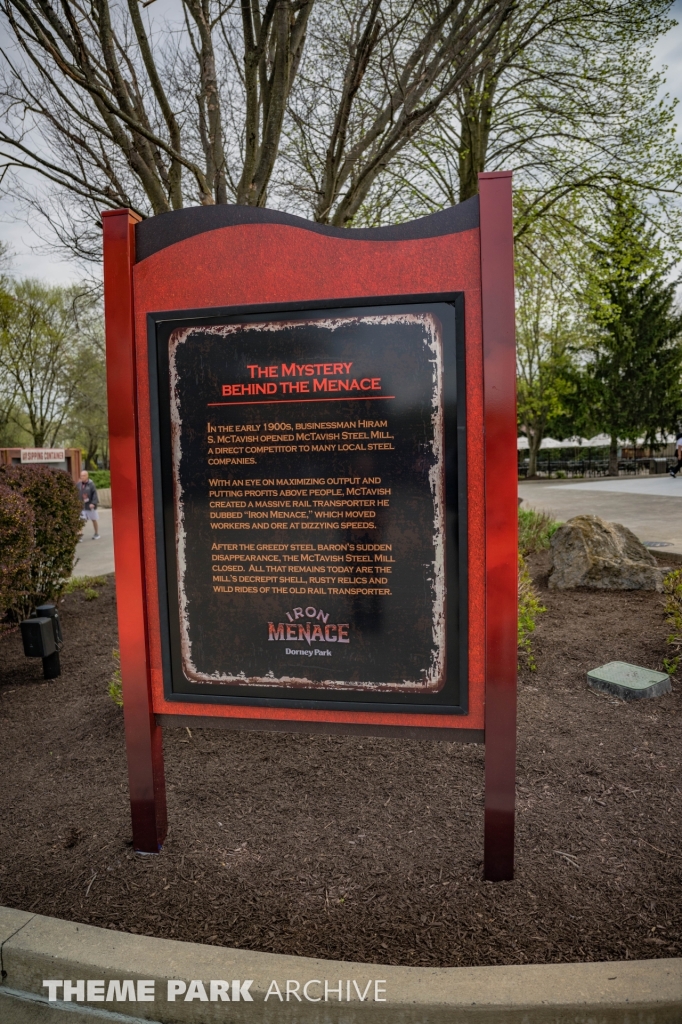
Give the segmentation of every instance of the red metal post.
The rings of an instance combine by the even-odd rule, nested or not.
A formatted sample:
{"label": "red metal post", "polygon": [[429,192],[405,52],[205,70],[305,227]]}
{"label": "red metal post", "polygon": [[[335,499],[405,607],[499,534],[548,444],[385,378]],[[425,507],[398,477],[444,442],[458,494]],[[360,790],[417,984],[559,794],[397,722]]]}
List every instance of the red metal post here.
{"label": "red metal post", "polygon": [[485,800],[484,878],[493,881],[513,879],[514,859],[517,651],[517,577],[518,573],[517,520],[517,482],[513,236],[511,172],[479,174],[484,385],[486,576]]}
{"label": "red metal post", "polygon": [[103,212],[104,244],[104,286],[111,474],[120,658],[123,689],[124,714],[134,848],[141,852],[158,853],[165,838],[167,827],[165,785],[161,728],[156,725],[152,704],[148,630],[146,610],[139,466],[132,274],[135,257],[135,223],[140,219],[128,209]]}

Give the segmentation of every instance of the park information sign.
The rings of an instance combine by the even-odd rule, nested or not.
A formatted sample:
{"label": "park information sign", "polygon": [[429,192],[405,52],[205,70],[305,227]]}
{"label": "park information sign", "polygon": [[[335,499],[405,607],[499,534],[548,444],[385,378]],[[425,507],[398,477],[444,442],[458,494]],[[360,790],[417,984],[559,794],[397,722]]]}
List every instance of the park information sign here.
{"label": "park information sign", "polygon": [[[462,710],[466,697],[466,677],[460,664],[458,605],[460,577],[458,532],[453,532],[446,565],[446,486],[445,435],[457,439],[456,364],[456,315],[453,305],[435,303],[228,317],[214,324],[165,321],[157,337],[159,413],[162,490],[173,519],[164,535],[170,629],[169,693],[229,698],[317,700],[362,706],[424,706]],[[451,513],[457,515],[457,455],[454,449],[449,467],[455,496]]]}
{"label": "park information sign", "polygon": [[398,227],[352,231],[325,227],[272,211],[228,206],[187,209],[140,222],[129,210],[104,213],[105,295],[114,525],[121,660],[135,846],[158,852],[166,832],[162,728],[186,726],[347,732],[486,742],[486,877],[511,878],[513,859],[516,632],[516,492],[511,184],[509,174],[481,175],[479,196],[450,210]]}

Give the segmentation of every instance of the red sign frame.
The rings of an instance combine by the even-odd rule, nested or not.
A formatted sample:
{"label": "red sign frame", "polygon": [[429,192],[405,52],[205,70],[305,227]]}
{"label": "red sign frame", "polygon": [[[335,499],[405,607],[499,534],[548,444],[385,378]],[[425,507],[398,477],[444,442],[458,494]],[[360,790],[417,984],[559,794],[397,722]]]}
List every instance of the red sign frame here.
{"label": "red sign frame", "polygon": [[[233,208],[228,224],[197,233],[183,232],[183,210],[159,219],[161,241],[150,254],[136,260],[136,215],[126,209],[104,212],[104,265],[110,441],[120,649],[134,847],[143,852],[159,852],[167,829],[162,742],[162,726],[192,724],[235,728],[334,731],[486,742],[484,875],[494,881],[513,877],[517,638],[517,504],[513,252],[511,173],[480,174],[477,208],[473,226],[454,227],[451,215],[463,207],[395,228],[358,231],[331,229],[268,211],[254,211],[262,217],[235,216],[242,208]],[[154,510],[149,498],[152,476],[152,441],[147,316],[160,311],[335,301],[442,294],[464,294],[466,365],[469,704],[466,715],[397,714],[377,711],[297,709],[167,701],[164,694]],[[175,217],[175,232],[164,243],[163,226]]]}

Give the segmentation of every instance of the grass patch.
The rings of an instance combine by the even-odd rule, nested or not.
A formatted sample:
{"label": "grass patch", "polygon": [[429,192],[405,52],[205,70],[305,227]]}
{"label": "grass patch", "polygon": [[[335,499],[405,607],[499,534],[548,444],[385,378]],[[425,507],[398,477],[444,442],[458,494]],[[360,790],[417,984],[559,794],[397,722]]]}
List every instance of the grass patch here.
{"label": "grass patch", "polygon": [[122,682],[120,664],[120,653],[117,649],[113,649],[112,653],[113,657],[117,664],[113,674],[108,685],[108,693],[112,700],[119,708],[123,708]]}
{"label": "grass patch", "polygon": [[552,518],[548,513],[532,510],[518,509],[518,538],[519,552],[524,558],[531,554],[548,548],[552,537],[561,524]]}
{"label": "grass patch", "polygon": [[532,652],[532,635],[536,628],[538,614],[545,612],[546,608],[542,605],[534,587],[523,556],[519,552],[518,585],[518,651],[525,659],[527,665],[531,671],[535,671],[537,666]]}
{"label": "grass patch", "polygon": [[666,622],[671,631],[667,638],[667,642],[673,649],[673,657],[663,659],[664,670],[670,675],[674,675],[678,668],[682,655],[682,569],[677,569],[667,574],[664,580],[664,592],[666,596],[664,609]]}
{"label": "grass patch", "polygon": [[529,555],[549,548],[551,539],[561,524],[547,513],[530,510],[518,509],[518,545],[519,549],[518,588],[518,645],[519,655],[524,658],[526,664],[531,671],[535,671],[536,665],[532,648],[532,635],[535,631],[538,615],[546,611],[539,598],[526,565],[525,558]]}
{"label": "grass patch", "polygon": [[99,595],[96,588],[105,585],[107,581],[107,576],[85,576],[81,577],[72,577],[64,587],[63,594],[81,592],[83,596],[86,600],[92,600],[98,598]]}

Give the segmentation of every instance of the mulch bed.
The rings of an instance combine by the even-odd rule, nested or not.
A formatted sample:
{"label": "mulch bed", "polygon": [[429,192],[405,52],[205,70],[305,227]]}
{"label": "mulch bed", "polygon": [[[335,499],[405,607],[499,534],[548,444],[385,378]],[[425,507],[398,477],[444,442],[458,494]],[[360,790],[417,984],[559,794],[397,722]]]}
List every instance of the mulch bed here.
{"label": "mulch bed", "polygon": [[0,904],[129,932],[259,950],[375,963],[443,966],[635,959],[682,956],[682,800],[682,684],[659,699],[627,703],[587,691],[585,670],[616,658],[659,669],[666,650],[661,594],[546,591],[547,556],[530,559],[548,612],[541,617],[535,640],[537,672],[521,671],[519,694],[517,869],[514,882],[493,884],[482,881],[483,748],[473,745],[295,735],[168,730],[165,738],[170,834],[160,857],[138,857],[131,847],[122,715],[107,693],[116,641],[115,596],[111,578],[95,601],[74,592],[63,600],[64,647],[62,679],[44,683],[39,661],[24,659],[17,633],[0,638],[0,748],[3,752]]}

